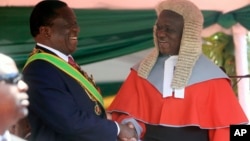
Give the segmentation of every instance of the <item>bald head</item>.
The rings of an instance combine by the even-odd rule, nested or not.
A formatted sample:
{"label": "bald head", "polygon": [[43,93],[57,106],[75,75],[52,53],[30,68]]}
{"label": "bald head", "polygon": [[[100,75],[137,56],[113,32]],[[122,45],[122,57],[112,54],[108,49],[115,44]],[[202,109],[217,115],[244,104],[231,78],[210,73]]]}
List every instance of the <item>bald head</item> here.
{"label": "bald head", "polygon": [[1,53],[0,54],[0,75],[12,73],[18,73],[18,70],[14,61],[11,57],[8,56]]}

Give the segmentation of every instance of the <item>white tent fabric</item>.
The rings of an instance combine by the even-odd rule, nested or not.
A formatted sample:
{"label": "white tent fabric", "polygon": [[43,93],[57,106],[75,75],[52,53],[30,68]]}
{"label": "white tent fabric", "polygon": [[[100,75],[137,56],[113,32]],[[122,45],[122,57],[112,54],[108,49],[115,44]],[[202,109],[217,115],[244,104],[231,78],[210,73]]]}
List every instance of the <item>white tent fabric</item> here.
{"label": "white tent fabric", "polygon": [[[150,50],[146,50],[140,52],[116,58],[87,65],[81,66],[88,72],[90,72],[94,75],[97,82],[108,81],[123,81],[129,73],[129,68],[136,62],[143,58]],[[246,35],[248,31],[238,23],[229,29],[225,29],[220,26],[216,24],[203,30],[202,36],[209,36],[217,31],[221,31],[228,34],[232,34],[234,39],[236,56],[236,67],[237,75],[244,75],[249,74],[247,64],[247,51]],[[85,8],[92,9],[96,8],[119,9],[152,9],[162,0],[125,0],[123,1],[115,0],[64,0],[63,1],[67,2],[70,7],[75,8]],[[226,13],[243,7],[250,4],[250,0],[189,0],[196,4],[201,10],[212,10],[221,11],[222,13]],[[241,104],[249,119],[250,119],[250,87],[249,79],[242,79],[238,84],[238,88],[239,100]],[[40,0],[0,0],[0,6],[32,6],[36,4]]]}
{"label": "white tent fabric", "polygon": [[[237,75],[244,75],[249,74],[248,67],[247,51],[246,30],[241,25],[237,24],[232,27],[234,43],[235,45],[236,67],[236,71]],[[245,79],[244,78],[238,82],[238,93],[239,101],[250,121],[250,91],[249,87],[250,83],[249,82],[249,78]]]}
{"label": "white tent fabric", "polygon": [[[113,0],[67,0],[61,0],[67,2],[70,7],[75,8],[99,8],[120,9],[151,9],[155,7],[157,3],[161,1],[162,0],[125,0],[123,1]],[[231,1],[225,0],[189,0],[195,3],[200,9],[205,10],[216,10],[224,12],[228,12],[242,7],[246,5],[250,4],[250,0],[229,0]],[[0,6],[30,6],[34,5],[41,0],[1,0],[0,2]]]}

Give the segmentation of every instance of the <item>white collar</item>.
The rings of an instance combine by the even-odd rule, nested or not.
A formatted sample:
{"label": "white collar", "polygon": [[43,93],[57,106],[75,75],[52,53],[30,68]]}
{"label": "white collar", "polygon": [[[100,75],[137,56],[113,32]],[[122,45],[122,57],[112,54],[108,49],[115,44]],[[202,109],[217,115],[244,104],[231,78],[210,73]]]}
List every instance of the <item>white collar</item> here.
{"label": "white collar", "polygon": [[37,45],[46,49],[49,50],[54,53],[61,58],[67,62],[68,62],[68,56],[59,51],[55,49],[40,43],[37,43]]}

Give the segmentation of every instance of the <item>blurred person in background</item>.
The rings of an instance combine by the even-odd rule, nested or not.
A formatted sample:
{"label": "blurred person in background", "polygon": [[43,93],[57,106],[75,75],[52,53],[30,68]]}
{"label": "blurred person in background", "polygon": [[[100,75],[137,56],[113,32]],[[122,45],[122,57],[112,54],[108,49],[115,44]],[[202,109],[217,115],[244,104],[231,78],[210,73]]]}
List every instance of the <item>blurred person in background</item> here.
{"label": "blurred person in background", "polygon": [[0,141],[24,141],[23,139],[10,133],[9,130],[12,126],[16,124],[20,119],[22,119],[28,115],[28,111],[27,106],[29,105],[28,96],[26,92],[28,88],[27,84],[23,81],[22,80],[22,75],[20,74],[14,61],[12,58],[4,54],[0,53]]}

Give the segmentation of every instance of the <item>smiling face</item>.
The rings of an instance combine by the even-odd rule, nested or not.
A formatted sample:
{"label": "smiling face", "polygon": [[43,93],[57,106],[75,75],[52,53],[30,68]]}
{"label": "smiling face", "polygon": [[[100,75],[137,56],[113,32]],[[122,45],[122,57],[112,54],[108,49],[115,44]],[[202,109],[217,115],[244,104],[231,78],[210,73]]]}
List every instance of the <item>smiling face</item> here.
{"label": "smiling face", "polygon": [[58,16],[52,20],[50,24],[46,26],[41,26],[40,28],[40,32],[43,36],[42,41],[37,41],[43,43],[67,55],[71,54],[76,50],[78,41],[77,38],[79,31],[79,26],[78,28],[76,17],[73,11],[73,10],[66,6],[58,9],[56,11],[58,14]]}
{"label": "smiling face", "polygon": [[180,47],[180,45],[182,37],[183,29],[184,25],[184,21],[182,16],[172,11],[169,10],[165,10],[161,12],[156,22],[156,28],[155,35],[157,39],[157,42],[160,54],[165,55],[178,55]]}

